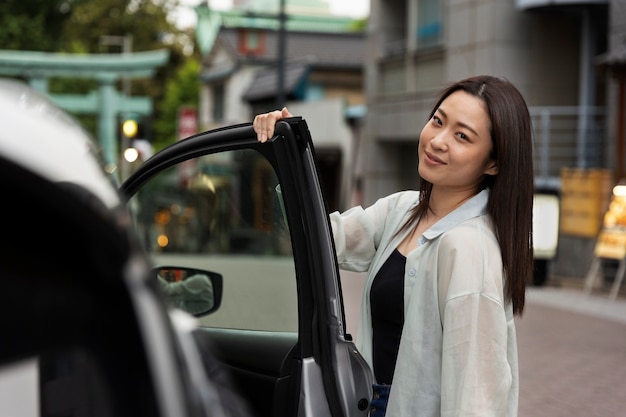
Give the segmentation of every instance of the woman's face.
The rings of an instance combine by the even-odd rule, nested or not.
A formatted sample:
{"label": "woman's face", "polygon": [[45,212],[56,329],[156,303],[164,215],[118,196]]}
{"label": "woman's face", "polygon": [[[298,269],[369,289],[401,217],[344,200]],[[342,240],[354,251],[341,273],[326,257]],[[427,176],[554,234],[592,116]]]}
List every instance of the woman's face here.
{"label": "woman's face", "polygon": [[433,184],[434,188],[443,187],[453,190],[477,190],[485,174],[496,175],[498,170],[496,163],[489,157],[493,146],[490,134],[490,120],[483,101],[463,91],[456,91],[446,98],[435,112],[433,116],[425,125],[420,135],[420,142],[418,147],[419,173],[421,177]]}

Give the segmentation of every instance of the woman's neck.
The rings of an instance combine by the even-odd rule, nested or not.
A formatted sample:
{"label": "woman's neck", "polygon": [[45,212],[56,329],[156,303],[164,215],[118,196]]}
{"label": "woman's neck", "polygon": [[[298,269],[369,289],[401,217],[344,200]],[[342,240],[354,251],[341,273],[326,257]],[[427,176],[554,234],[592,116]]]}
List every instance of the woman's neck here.
{"label": "woman's neck", "polygon": [[434,188],[433,189],[430,196],[428,214],[438,219],[441,219],[460,206],[465,202],[477,194],[478,191],[474,189],[468,190],[449,190]]}

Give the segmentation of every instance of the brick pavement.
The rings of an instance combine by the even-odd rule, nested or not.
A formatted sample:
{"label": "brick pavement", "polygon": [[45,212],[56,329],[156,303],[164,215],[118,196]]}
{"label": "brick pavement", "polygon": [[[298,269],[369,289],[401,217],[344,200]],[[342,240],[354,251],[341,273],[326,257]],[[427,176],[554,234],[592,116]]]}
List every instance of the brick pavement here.
{"label": "brick pavement", "polygon": [[519,417],[613,417],[626,416],[626,301],[622,299],[611,301],[603,294],[586,295],[580,290],[549,288],[529,288],[526,310],[522,317],[516,319],[519,353],[520,379],[520,396]]}

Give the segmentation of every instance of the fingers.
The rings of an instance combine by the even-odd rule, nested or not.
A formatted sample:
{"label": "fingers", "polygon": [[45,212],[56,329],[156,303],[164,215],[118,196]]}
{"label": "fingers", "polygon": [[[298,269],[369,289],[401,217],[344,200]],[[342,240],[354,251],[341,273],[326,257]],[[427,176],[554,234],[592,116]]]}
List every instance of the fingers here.
{"label": "fingers", "polygon": [[259,142],[265,142],[269,139],[273,137],[275,125],[278,120],[288,117],[292,117],[292,116],[285,106],[282,110],[277,110],[270,112],[257,115],[254,119],[253,124],[254,129],[257,134],[257,138]]}
{"label": "fingers", "polygon": [[288,107],[283,107],[282,111],[281,109],[281,114],[283,118],[293,117],[293,115],[291,114],[287,108]]}

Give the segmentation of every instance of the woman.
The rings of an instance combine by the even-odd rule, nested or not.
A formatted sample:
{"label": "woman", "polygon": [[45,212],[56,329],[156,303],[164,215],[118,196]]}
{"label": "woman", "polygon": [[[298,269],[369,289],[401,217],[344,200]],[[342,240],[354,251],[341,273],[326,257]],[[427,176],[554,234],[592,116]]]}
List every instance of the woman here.
{"label": "woman", "polygon": [[[532,275],[533,260],[532,231],[533,180],[531,126],[527,105],[518,90],[507,80],[490,76],[477,76],[454,83],[443,91],[432,110],[419,138],[418,153],[419,190],[399,192],[383,198],[366,209],[359,207],[330,215],[340,268],[367,272],[358,337],[359,349],[374,371],[376,379],[371,416],[402,416],[516,416],[518,405],[518,363],[514,315],[521,315],[524,307],[525,285]],[[256,116],[254,126],[261,143],[271,138],[276,120],[292,115],[285,109]]]}

